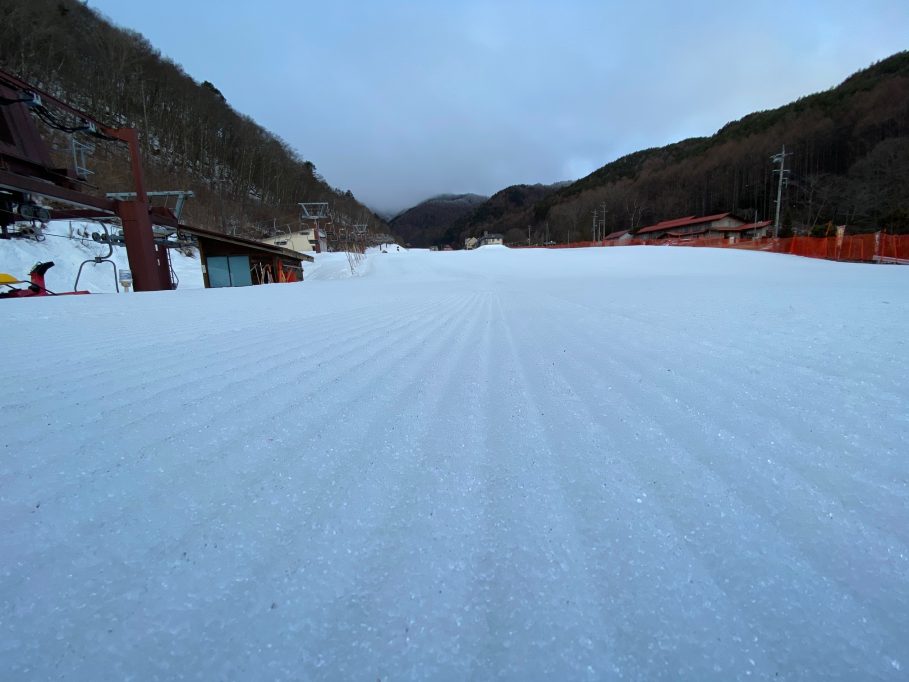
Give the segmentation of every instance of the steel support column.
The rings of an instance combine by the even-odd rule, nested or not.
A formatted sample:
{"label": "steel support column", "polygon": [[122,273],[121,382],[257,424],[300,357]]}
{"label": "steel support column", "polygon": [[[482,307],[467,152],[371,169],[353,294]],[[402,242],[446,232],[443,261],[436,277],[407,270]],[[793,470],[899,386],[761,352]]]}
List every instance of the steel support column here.
{"label": "steel support column", "polygon": [[112,136],[128,144],[134,186],[136,199],[118,202],[118,214],[121,219],[129,263],[132,273],[135,291],[151,291],[172,289],[168,257],[166,247],[155,245],[149,204],[144,182],[144,177],[137,131],[131,127],[106,131]]}
{"label": "steel support column", "polygon": [[[135,200],[133,201],[118,202],[117,211],[123,230],[129,264],[133,279],[135,291],[153,291],[172,288],[168,271],[166,279],[162,275],[161,257],[154,241],[151,219],[148,212],[148,203]],[[164,255],[166,268],[166,252]]]}

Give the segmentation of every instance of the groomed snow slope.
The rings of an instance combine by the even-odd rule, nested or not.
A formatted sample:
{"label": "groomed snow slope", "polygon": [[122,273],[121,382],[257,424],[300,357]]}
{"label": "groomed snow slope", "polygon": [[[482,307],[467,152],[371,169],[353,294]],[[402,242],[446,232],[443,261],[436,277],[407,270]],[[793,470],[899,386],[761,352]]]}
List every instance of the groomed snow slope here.
{"label": "groomed snow slope", "polygon": [[292,285],[0,302],[4,349],[0,365],[0,678],[14,680],[421,679],[843,679],[907,679],[909,654],[909,268],[845,264],[730,250],[629,247],[562,251],[483,249],[473,252],[372,254],[362,276],[340,280],[329,253],[307,282]]}

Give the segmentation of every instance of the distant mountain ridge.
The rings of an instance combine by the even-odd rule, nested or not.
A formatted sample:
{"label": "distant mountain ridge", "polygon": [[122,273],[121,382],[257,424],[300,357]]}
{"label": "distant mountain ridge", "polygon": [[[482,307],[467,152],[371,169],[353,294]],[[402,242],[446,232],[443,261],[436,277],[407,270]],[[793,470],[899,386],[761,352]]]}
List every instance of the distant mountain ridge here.
{"label": "distant mountain ridge", "polygon": [[481,203],[489,198],[488,196],[471,193],[458,194],[450,193],[446,193],[432,197],[421,203],[441,202],[450,203],[461,203],[476,204]]}
{"label": "distant mountain ridge", "polygon": [[473,212],[476,207],[482,204],[489,198],[481,195],[467,193],[465,194],[442,194],[426,200],[400,213],[388,222],[392,230],[403,242],[416,247],[427,247],[437,244],[453,225],[464,216]]}
{"label": "distant mountain ridge", "polygon": [[490,197],[474,194],[441,194],[404,211],[389,221],[393,230],[412,246],[423,247],[448,245],[460,247],[467,236],[481,234],[485,231],[504,234],[511,231],[510,240],[515,242],[521,237],[517,231],[526,239],[526,224],[519,220],[515,222],[505,217],[533,205],[559,189],[571,185],[573,181],[562,181],[553,184],[513,185],[499,191]]}
{"label": "distant mountain ridge", "polygon": [[[443,237],[443,242],[454,246],[462,244],[464,239],[469,236],[478,236],[486,232],[502,234],[508,243],[526,240],[529,223],[523,218],[524,212],[569,183],[562,182],[549,185],[538,184],[530,185],[523,184],[510,186],[496,193],[470,213],[465,215],[453,224]],[[545,232],[544,228],[538,236],[542,237]]]}

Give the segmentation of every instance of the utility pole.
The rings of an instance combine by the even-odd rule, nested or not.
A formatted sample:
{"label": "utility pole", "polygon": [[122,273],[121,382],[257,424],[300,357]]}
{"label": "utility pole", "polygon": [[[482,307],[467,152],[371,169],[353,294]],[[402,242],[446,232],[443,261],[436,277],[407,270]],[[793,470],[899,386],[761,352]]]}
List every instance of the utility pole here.
{"label": "utility pole", "polygon": [[781,152],[772,156],[771,159],[774,164],[779,164],[779,168],[772,171],[779,174],[778,189],[777,193],[774,229],[774,239],[779,237],[781,208],[782,191],[786,177],[789,172],[785,167],[785,162],[786,156],[791,155],[786,153],[785,148],[783,144]]}
{"label": "utility pole", "polygon": [[596,208],[593,213],[592,235],[594,243],[598,242],[597,241],[598,211]]}
{"label": "utility pole", "polygon": [[606,217],[607,213],[606,202],[602,202],[602,210],[603,214],[602,221],[602,226],[600,232],[600,239],[605,242]]}
{"label": "utility pole", "polygon": [[531,227],[532,226],[528,225],[528,234],[527,243],[529,247],[531,244]]}

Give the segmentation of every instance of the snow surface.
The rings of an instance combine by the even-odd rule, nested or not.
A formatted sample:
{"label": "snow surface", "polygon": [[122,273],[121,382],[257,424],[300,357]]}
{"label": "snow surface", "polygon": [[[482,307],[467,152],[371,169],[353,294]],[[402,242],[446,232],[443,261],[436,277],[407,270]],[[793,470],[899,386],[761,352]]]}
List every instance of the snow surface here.
{"label": "snow surface", "polygon": [[0,301],[5,351],[0,362],[0,680],[420,679],[906,680],[909,657],[909,268],[837,263],[733,250],[627,247],[607,249],[371,253],[358,277],[335,278],[345,254],[320,254],[311,279],[295,285]]}

